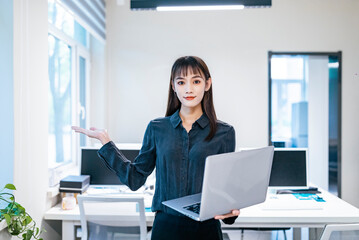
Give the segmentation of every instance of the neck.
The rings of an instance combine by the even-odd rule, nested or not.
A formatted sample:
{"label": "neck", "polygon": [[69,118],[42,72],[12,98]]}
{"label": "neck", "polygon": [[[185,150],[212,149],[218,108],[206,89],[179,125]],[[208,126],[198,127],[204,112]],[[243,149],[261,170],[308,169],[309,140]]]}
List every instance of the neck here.
{"label": "neck", "polygon": [[202,116],[203,112],[201,105],[202,104],[200,104],[195,107],[191,108],[183,107],[182,105],[179,114],[183,122],[188,123],[193,123],[197,120]]}

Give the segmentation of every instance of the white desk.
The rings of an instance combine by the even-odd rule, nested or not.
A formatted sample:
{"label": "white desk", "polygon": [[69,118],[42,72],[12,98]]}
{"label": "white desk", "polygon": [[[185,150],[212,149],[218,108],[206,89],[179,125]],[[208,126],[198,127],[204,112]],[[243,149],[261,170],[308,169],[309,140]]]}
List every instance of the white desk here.
{"label": "white desk", "polygon": [[[306,210],[300,208],[300,204],[298,205],[301,201],[315,201],[313,200],[299,200],[294,198],[288,199],[288,196],[280,195],[274,195],[278,198],[273,200],[273,194],[268,194],[266,202],[247,208],[241,210],[241,214],[233,225],[222,225],[223,229],[237,227],[247,228],[269,227],[267,228],[285,227],[291,227],[295,228],[294,235],[294,239],[301,239],[297,229],[302,227],[315,228],[323,228],[326,224],[333,223],[359,223],[359,209],[351,205],[331,194],[321,190],[323,194],[319,194],[326,202],[319,202],[314,208],[319,206],[320,209],[310,209],[310,204],[305,206]],[[62,220],[62,239],[66,240],[70,240],[74,239],[74,226],[80,226],[80,218],[78,208],[71,210],[62,210],[59,204],[46,212],[44,218],[47,220]],[[291,202],[283,205],[284,209],[275,209],[269,210],[268,208],[272,207],[277,208],[276,203],[281,201],[285,198]],[[151,226],[154,219],[154,212],[146,213],[147,226]],[[129,217],[135,213],[130,211],[124,214],[124,217]],[[287,209],[291,206],[298,206],[297,209]]]}

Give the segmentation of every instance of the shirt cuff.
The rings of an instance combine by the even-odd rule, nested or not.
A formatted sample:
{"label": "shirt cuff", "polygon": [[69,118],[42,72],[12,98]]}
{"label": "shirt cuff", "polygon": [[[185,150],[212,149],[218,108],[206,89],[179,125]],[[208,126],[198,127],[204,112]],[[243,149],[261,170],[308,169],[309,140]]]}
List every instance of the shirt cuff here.
{"label": "shirt cuff", "polygon": [[232,217],[226,218],[222,220],[225,224],[229,224],[230,225],[234,223],[238,216],[236,216]]}
{"label": "shirt cuff", "polygon": [[109,141],[109,142],[103,145],[98,151],[98,153],[102,156],[106,156],[106,154],[109,148],[113,147],[114,146],[116,145],[111,141]]}

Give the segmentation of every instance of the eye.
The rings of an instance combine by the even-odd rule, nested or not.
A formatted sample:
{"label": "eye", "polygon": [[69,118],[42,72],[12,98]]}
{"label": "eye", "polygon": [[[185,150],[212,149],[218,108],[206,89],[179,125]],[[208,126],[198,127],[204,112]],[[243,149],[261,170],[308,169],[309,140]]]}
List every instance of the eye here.
{"label": "eye", "polygon": [[202,82],[199,80],[194,80],[194,84],[200,84]]}
{"label": "eye", "polygon": [[183,85],[184,83],[184,81],[177,81],[178,86],[179,85]]}

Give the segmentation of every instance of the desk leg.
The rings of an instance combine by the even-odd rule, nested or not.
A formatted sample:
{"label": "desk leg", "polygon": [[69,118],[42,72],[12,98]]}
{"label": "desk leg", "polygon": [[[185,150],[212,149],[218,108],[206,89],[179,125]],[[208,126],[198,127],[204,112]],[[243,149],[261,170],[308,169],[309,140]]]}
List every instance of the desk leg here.
{"label": "desk leg", "polygon": [[293,240],[301,240],[301,228],[293,228]]}
{"label": "desk leg", "polygon": [[69,221],[63,220],[62,223],[62,240],[75,240],[75,232],[74,225],[75,227],[74,221]]}

